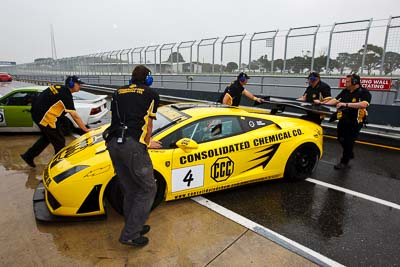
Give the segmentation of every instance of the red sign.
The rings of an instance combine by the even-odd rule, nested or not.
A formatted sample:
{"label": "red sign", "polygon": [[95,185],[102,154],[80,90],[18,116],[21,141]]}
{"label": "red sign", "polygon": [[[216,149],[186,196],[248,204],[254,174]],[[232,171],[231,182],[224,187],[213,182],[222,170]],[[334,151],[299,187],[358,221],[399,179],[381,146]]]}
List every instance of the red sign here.
{"label": "red sign", "polygon": [[[388,91],[391,89],[392,85],[392,79],[380,78],[361,78],[361,86],[365,88],[372,91]],[[339,88],[345,88],[345,86],[346,78],[340,78],[339,83]]]}

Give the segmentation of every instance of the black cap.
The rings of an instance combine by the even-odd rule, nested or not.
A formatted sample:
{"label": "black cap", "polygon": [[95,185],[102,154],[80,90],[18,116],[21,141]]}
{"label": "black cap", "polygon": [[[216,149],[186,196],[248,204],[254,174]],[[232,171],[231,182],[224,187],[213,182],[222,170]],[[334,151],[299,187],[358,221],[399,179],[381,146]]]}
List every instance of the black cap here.
{"label": "black cap", "polygon": [[242,72],[241,71],[237,77],[238,80],[243,79],[243,76],[247,81],[247,79],[251,79],[250,78],[246,73]]}
{"label": "black cap", "polygon": [[65,84],[68,84],[70,82],[81,84],[85,84],[78,76],[74,75],[70,76],[68,76],[65,81]]}

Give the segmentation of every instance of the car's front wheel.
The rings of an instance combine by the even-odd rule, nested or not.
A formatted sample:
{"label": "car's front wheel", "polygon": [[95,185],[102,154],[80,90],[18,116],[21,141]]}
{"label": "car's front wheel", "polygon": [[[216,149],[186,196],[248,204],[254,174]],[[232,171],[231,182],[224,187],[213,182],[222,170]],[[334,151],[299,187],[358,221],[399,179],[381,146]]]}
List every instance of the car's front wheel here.
{"label": "car's front wheel", "polygon": [[[123,215],[123,194],[120,183],[119,179],[116,175],[109,183],[107,186],[106,195],[108,201],[111,205],[119,214]],[[164,199],[166,185],[165,181],[160,175],[156,174],[155,173],[155,178],[157,187],[157,191],[155,197],[152,207],[152,209],[156,208]]]}
{"label": "car's front wheel", "polygon": [[299,147],[292,153],[287,162],[284,175],[285,180],[290,181],[294,181],[303,180],[311,175],[315,169],[318,163],[319,157],[319,150],[314,144],[308,143],[309,144],[304,144]]}

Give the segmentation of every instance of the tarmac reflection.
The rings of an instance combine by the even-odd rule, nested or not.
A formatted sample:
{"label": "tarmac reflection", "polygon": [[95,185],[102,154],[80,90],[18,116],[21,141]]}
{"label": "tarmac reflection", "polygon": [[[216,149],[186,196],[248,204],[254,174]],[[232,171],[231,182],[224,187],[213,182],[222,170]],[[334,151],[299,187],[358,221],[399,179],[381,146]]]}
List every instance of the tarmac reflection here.
{"label": "tarmac reflection", "polygon": [[323,201],[322,209],[318,218],[318,225],[323,236],[327,238],[336,237],[340,237],[343,233],[343,219],[345,216],[345,200],[344,202],[345,193],[336,191],[332,189],[328,189],[326,193],[324,203]]}

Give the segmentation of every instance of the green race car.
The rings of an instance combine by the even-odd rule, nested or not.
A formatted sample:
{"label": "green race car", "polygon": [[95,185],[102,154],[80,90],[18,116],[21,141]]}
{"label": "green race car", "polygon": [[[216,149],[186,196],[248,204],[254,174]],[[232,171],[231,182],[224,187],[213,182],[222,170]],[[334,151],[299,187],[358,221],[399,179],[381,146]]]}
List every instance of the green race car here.
{"label": "green race car", "polygon": [[[33,87],[18,88],[8,93],[0,98],[0,132],[38,132],[39,129],[32,119],[30,110],[34,97],[47,88],[47,86],[31,86]],[[74,101],[76,110],[85,124],[87,125],[98,122],[108,113],[108,109],[106,105],[106,95],[96,95],[84,91],[80,91],[73,94]],[[68,114],[63,119],[64,126],[68,131],[79,127]]]}

